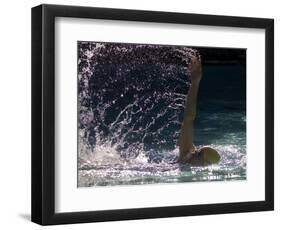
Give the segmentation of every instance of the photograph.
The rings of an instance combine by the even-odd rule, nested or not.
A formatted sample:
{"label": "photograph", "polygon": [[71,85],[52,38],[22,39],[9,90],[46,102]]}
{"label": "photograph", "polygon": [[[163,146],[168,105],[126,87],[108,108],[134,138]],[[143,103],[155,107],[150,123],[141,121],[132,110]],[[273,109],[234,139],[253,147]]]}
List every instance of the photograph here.
{"label": "photograph", "polygon": [[246,101],[246,49],[221,47],[201,47],[182,45],[154,44],[117,43],[98,41],[77,41],[77,187],[118,186],[124,185],[129,186],[137,185],[198,182],[210,182],[219,181],[227,183],[240,180],[247,180]]}
{"label": "photograph", "polygon": [[41,225],[48,225],[179,217],[269,211],[274,210],[274,17],[245,16],[204,14],[200,12],[179,12],[122,8],[41,4],[32,8],[31,33],[31,184],[31,221]]}

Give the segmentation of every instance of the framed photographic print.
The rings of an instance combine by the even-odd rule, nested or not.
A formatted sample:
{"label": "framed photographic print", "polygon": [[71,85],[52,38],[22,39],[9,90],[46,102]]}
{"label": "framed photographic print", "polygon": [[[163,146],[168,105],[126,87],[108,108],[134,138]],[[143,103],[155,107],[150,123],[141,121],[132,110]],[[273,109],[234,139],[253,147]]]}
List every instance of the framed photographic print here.
{"label": "framed photographic print", "polygon": [[269,19],[116,9],[50,5],[40,5],[32,9],[32,221],[42,225],[169,217],[273,210],[274,204],[274,49],[274,20]]}

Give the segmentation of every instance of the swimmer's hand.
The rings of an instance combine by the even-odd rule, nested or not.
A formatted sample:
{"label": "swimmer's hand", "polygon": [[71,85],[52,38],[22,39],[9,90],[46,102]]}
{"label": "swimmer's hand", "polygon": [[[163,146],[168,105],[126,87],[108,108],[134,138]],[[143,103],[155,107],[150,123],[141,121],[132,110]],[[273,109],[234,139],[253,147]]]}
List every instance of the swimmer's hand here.
{"label": "swimmer's hand", "polygon": [[189,68],[190,70],[191,78],[191,82],[194,83],[199,83],[202,77],[202,71],[201,58],[193,57]]}

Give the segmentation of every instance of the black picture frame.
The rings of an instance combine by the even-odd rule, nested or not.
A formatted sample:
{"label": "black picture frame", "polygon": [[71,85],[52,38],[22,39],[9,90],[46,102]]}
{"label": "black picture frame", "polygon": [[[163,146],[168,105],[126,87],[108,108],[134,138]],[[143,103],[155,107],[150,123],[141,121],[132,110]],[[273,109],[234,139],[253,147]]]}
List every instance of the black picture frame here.
{"label": "black picture frame", "polygon": [[[32,205],[31,210],[33,222],[43,225],[65,224],[91,222],[124,220],[150,218],[155,218],[187,216],[213,214],[246,212],[274,210],[274,204],[274,20],[272,19],[208,15],[164,12],[101,8],[54,5],[40,5],[32,8]],[[258,201],[196,205],[148,208],[144,208],[98,211],[55,213],[55,89],[55,48],[54,44],[55,28],[55,17],[63,17],[97,19],[121,20],[130,21],[164,23],[221,26],[247,28],[256,28],[265,29],[265,115],[265,201]]]}

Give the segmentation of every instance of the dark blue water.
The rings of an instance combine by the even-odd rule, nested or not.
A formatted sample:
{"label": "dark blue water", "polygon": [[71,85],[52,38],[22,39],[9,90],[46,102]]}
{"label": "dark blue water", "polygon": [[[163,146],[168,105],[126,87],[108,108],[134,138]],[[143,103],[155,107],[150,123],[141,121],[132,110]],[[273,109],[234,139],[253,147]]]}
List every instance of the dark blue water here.
{"label": "dark blue water", "polygon": [[[195,122],[195,143],[200,144],[204,143],[205,145],[216,144],[222,144],[228,142],[228,144],[237,144],[246,145],[246,85],[245,66],[239,65],[204,65],[203,78],[201,82],[198,100],[198,111],[197,118]],[[226,142],[225,137],[229,137]]]}
{"label": "dark blue water", "polygon": [[[203,65],[203,77],[200,84],[198,99],[198,111],[194,126],[194,143],[198,146],[209,145],[218,150],[222,157],[219,164],[206,167],[191,167],[187,165],[173,164],[178,154],[178,135],[183,116],[185,99],[190,85],[188,67],[188,57],[196,55],[196,51],[189,49],[183,49],[185,55],[181,56],[182,49],[173,49],[165,47],[149,47],[126,45],[97,46],[93,43],[78,43],[79,53],[78,67],[79,71],[79,104],[78,108],[79,118],[78,187],[130,184],[167,183],[202,181],[233,180],[246,179],[246,85],[245,67],[239,64],[225,65]],[[179,61],[179,57],[187,61],[183,64]]]}

